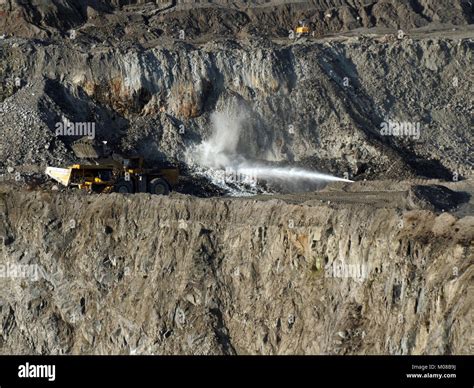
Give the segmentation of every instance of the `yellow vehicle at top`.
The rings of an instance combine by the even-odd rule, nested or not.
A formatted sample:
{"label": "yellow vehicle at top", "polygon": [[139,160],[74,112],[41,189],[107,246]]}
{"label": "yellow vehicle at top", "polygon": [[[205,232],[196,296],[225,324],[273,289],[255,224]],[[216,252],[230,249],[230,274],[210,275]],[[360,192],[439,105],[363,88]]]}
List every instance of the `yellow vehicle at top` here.
{"label": "yellow vehicle at top", "polygon": [[305,20],[300,20],[298,25],[295,30],[297,38],[304,36],[309,36],[310,32],[310,28],[308,22]]}

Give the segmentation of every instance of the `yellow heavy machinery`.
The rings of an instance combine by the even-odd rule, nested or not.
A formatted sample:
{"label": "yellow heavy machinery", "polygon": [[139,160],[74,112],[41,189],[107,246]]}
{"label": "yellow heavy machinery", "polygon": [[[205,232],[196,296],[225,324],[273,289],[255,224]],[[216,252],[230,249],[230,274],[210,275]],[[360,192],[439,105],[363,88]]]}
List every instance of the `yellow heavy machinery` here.
{"label": "yellow heavy machinery", "polygon": [[140,156],[134,157],[112,157],[105,159],[96,159],[94,163],[80,164],[75,164],[67,168],[47,167],[45,173],[50,177],[59,183],[67,187],[75,187],[86,190],[90,192],[103,193],[116,192],[126,194],[145,192],[161,195],[168,195],[172,187],[177,184],[179,176],[179,170],[174,167],[144,168],[144,159]]}
{"label": "yellow heavy machinery", "polygon": [[310,28],[308,22],[304,19],[299,21],[298,25],[295,30],[296,36],[298,38],[299,38],[303,36],[309,36],[310,32]]}

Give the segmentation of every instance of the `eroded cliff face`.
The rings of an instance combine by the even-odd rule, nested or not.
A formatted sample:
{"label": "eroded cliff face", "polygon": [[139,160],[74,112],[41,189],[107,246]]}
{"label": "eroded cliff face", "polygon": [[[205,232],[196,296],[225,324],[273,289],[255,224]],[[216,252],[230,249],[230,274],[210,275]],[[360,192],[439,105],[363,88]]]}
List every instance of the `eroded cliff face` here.
{"label": "eroded cliff face", "polygon": [[[3,101],[0,122],[3,128],[0,150],[2,167],[72,161],[72,155],[65,150],[72,139],[55,135],[55,124],[66,118],[74,122],[96,122],[96,139],[105,139],[117,150],[142,153],[150,161],[164,158],[182,160],[186,149],[209,136],[212,129],[211,114],[216,111],[241,110],[247,115],[242,125],[240,153],[247,157],[276,162],[298,163],[339,174],[346,171],[350,176],[396,178],[418,174],[449,179],[455,174],[465,176],[470,175],[472,160],[470,117],[473,102],[465,99],[470,87],[469,74],[472,57],[472,39],[467,37],[398,39],[393,35],[368,38],[353,37],[337,41],[275,44],[268,41],[263,48],[254,41],[225,41],[196,46],[181,43],[167,47],[157,47],[143,51],[108,48],[90,50],[80,46],[37,45],[30,42],[2,43],[3,89],[5,96],[16,93]],[[381,134],[382,123],[412,123],[416,131],[402,136]],[[13,86],[16,78],[21,86]]]}
{"label": "eroded cliff face", "polygon": [[[242,3],[211,2],[197,6],[172,2],[54,0],[47,4],[36,0],[27,6],[24,2],[3,0],[0,4],[4,24],[0,26],[0,108],[0,171],[8,168],[43,171],[46,164],[68,164],[75,160],[69,146],[76,138],[55,135],[55,125],[64,120],[96,123],[96,139],[105,140],[116,152],[141,153],[151,161],[164,160],[182,161],[186,149],[210,136],[212,112],[238,110],[245,112],[240,151],[244,157],[293,165],[297,164],[338,175],[345,173],[354,178],[383,179],[418,175],[447,179],[472,175],[472,101],[466,98],[471,89],[472,35],[472,6],[465,2],[417,1],[350,1],[276,2],[249,7]],[[302,40],[290,39],[289,32],[302,17],[307,19],[316,35]],[[415,130],[404,136],[380,134],[383,123],[409,124]]]}
{"label": "eroded cliff face", "polygon": [[2,264],[40,265],[39,279],[11,279],[3,283],[0,304],[0,353],[151,354],[469,354],[472,302],[468,287],[472,282],[472,241],[474,234],[474,217],[426,210],[410,200],[401,208],[387,205],[387,198],[412,198],[412,189],[381,193],[364,187],[350,190],[356,193],[348,203],[345,192],[328,191],[297,201],[290,199],[200,199],[179,195],[171,197],[136,195],[79,196],[56,193],[6,191],[2,196]]}

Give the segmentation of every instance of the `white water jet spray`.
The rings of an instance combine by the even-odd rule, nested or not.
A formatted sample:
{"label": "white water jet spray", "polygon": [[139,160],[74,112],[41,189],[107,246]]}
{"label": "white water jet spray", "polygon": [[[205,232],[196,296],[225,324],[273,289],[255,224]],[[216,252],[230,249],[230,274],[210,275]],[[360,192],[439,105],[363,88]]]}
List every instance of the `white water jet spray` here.
{"label": "white water jet spray", "polygon": [[[327,174],[293,167],[269,166],[257,161],[252,161],[245,157],[245,145],[241,140],[241,133],[242,125],[246,116],[241,110],[237,112],[214,112],[211,116],[212,134],[207,140],[187,151],[186,158],[189,165],[194,166],[196,171],[206,176],[219,186],[229,189],[228,182],[229,175],[233,176],[233,183],[244,183],[240,190],[230,189],[232,193],[237,195],[249,190],[249,186],[257,187],[257,180],[263,180],[271,182],[286,182],[299,187],[304,182],[322,183],[327,182],[354,182],[348,179],[340,178]],[[250,192],[255,193],[255,189]]]}
{"label": "white water jet spray", "polygon": [[250,167],[245,167],[245,165],[239,165],[236,170],[243,175],[255,176],[258,178],[269,179],[292,180],[290,179],[301,180],[315,180],[333,182],[339,181],[342,182],[354,182],[348,179],[335,177],[330,175],[317,172],[314,172],[298,168],[284,167],[272,167],[255,165]]}

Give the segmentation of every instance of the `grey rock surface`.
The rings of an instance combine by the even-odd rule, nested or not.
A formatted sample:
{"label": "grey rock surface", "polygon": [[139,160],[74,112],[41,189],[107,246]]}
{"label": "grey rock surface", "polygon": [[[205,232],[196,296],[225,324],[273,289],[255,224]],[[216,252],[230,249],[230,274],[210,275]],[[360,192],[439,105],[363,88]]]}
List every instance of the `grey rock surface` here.
{"label": "grey rock surface", "polygon": [[427,210],[416,205],[386,204],[386,197],[405,199],[411,189],[369,193],[371,184],[353,188],[349,200],[346,192],[335,188],[293,202],[291,198],[203,199],[180,195],[168,197],[144,195],[124,196],[119,194],[86,196],[46,192],[22,192],[6,190],[2,196],[3,232],[6,237],[0,264],[37,265],[41,268],[37,280],[19,278],[2,281],[0,305],[0,353],[5,354],[283,354],[468,354],[472,303],[469,288],[472,281],[472,241],[474,234],[474,217]]}

